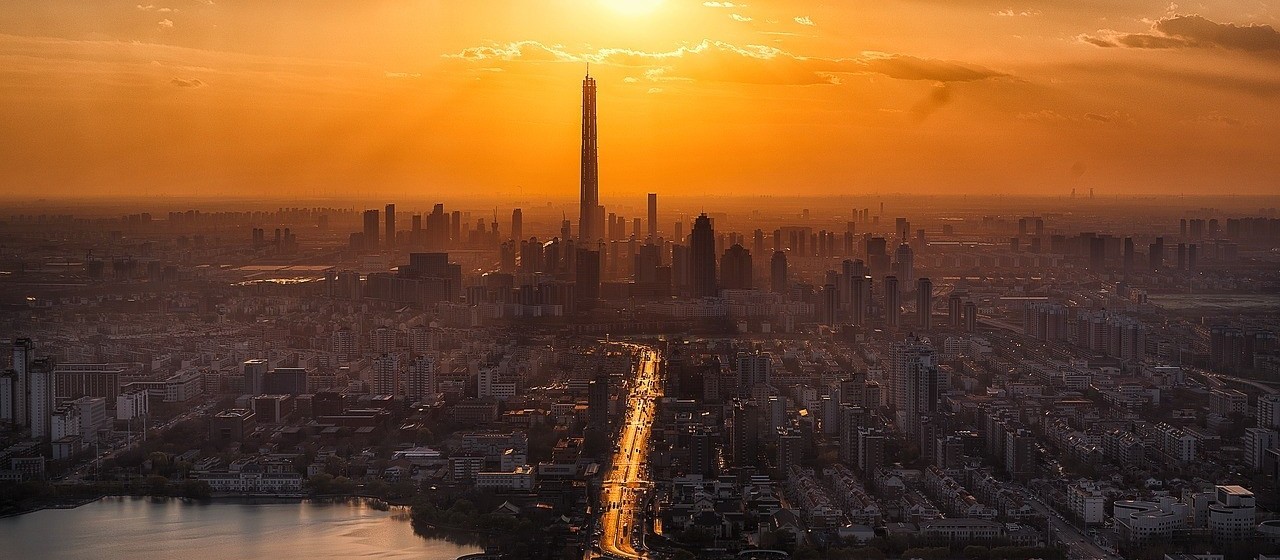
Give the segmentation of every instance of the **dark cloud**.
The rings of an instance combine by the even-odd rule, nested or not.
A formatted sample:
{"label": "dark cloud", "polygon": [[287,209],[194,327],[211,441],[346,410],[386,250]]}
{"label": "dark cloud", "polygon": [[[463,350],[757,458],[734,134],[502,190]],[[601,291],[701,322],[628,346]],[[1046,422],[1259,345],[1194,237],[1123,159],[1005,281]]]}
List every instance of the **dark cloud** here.
{"label": "dark cloud", "polygon": [[1157,20],[1149,33],[1122,33],[1107,31],[1095,36],[1081,35],[1080,40],[1102,47],[1121,47],[1151,49],[1190,48],[1216,48],[1248,52],[1257,54],[1280,55],[1280,32],[1269,25],[1261,24],[1238,25],[1234,23],[1218,23],[1197,15],[1176,15]]}
{"label": "dark cloud", "polygon": [[559,46],[548,46],[535,41],[521,41],[512,43],[469,48],[446,57],[475,61],[568,62],[602,64],[647,68],[646,75],[650,80],[699,80],[788,85],[838,84],[841,75],[876,74],[898,79],[943,82],[962,82],[1001,77],[1006,75],[984,67],[952,61],[929,59],[889,53],[867,52],[856,58],[833,58],[798,55],[772,47],[756,45],[739,46],[717,41],[707,41],[669,51],[652,52],[629,49],[601,49],[595,52],[573,53]]}
{"label": "dark cloud", "polygon": [[204,87],[205,83],[198,79],[184,79],[176,77],[169,81],[171,85],[184,88],[193,88]]}
{"label": "dark cloud", "polygon": [[912,108],[912,116],[918,123],[926,119],[935,112],[951,102],[952,98],[952,92],[951,87],[944,83],[936,86],[922,99],[915,104]]}

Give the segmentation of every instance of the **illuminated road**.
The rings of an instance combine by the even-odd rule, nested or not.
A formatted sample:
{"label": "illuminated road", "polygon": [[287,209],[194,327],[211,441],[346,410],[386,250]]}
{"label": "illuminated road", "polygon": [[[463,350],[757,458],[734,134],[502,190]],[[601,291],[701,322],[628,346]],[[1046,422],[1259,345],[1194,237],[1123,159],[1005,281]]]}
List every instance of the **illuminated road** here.
{"label": "illuminated road", "polygon": [[614,456],[601,491],[601,532],[599,548],[606,557],[629,558],[642,558],[644,553],[633,545],[631,535],[643,532],[644,515],[643,508],[646,483],[642,478],[651,430],[654,401],[661,394],[657,384],[659,355],[656,350],[645,347],[638,347],[640,359],[627,403],[627,410]]}

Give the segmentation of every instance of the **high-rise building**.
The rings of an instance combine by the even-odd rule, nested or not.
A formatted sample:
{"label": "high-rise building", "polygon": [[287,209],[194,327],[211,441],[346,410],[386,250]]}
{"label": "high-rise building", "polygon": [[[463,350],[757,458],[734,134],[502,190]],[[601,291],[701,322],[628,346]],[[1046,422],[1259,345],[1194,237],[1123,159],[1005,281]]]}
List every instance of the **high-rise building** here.
{"label": "high-rise building", "polygon": [[731,457],[734,466],[741,467],[753,467],[758,465],[759,449],[760,417],[759,407],[752,404],[737,403],[732,410]]}
{"label": "high-rise building", "polygon": [[904,291],[908,289],[914,281],[914,255],[910,245],[904,242],[897,247],[895,258],[895,274],[901,283],[900,289]]}
{"label": "high-rise building", "polygon": [[752,351],[739,354],[737,361],[737,395],[742,396],[749,395],[752,387],[759,385],[766,385],[770,383],[772,363],[772,356],[766,352]]}
{"label": "high-rise building", "polygon": [[657,226],[657,193],[649,193],[647,196],[648,210],[647,214],[648,224],[647,237],[648,241],[653,242],[657,239],[658,235]]}
{"label": "high-rise building", "polygon": [[770,277],[771,281],[770,286],[771,291],[779,294],[786,293],[788,289],[788,271],[786,254],[782,251],[775,251],[771,259],[770,266]]}
{"label": "high-rise building", "polygon": [[13,341],[12,364],[14,374],[11,397],[14,423],[19,426],[29,426],[30,422],[29,405],[30,381],[30,373],[35,356],[32,340],[28,338],[18,338]]}
{"label": "high-rise building", "polygon": [[933,286],[930,278],[923,277],[918,279],[917,286],[917,325],[923,331],[929,331],[932,327],[932,292]]}
{"label": "high-rise building", "polygon": [[904,341],[894,343],[891,348],[889,374],[890,388],[898,426],[910,437],[918,436],[920,429],[920,419],[937,411],[939,399],[939,378],[935,352],[932,346],[914,337],[910,337]]}
{"label": "high-rise building", "polygon": [[583,249],[577,249],[576,255],[575,286],[574,291],[576,299],[576,307],[580,310],[589,310],[594,308],[599,298],[601,271],[600,252]]}
{"label": "high-rise building", "polygon": [[385,204],[385,247],[392,248],[396,246],[396,207],[395,203]]}
{"label": "high-rise building", "polygon": [[512,211],[511,226],[511,239],[517,242],[524,240],[523,239],[522,209],[517,208]]}
{"label": "high-rise building", "polygon": [[399,394],[398,388],[400,360],[398,354],[390,353],[383,353],[373,359],[373,382],[372,392],[377,395],[395,395]]}
{"label": "high-rise building", "polygon": [[724,289],[752,289],[752,262],[750,252],[738,243],[724,251],[721,261],[721,284]]}
{"label": "high-rise building", "polygon": [[607,377],[601,376],[588,383],[588,418],[590,427],[596,429],[607,430],[609,423],[609,403],[610,391]]}
{"label": "high-rise building", "polygon": [[960,293],[953,291],[948,298],[948,315],[949,323],[952,328],[959,329],[964,326],[963,315],[963,298]]}
{"label": "high-rise building", "polygon": [[42,439],[48,439],[51,434],[51,418],[54,406],[53,391],[53,375],[54,365],[52,359],[45,357],[40,357],[32,360],[28,374],[28,409],[31,438]]}
{"label": "high-rise building", "polygon": [[407,397],[414,401],[423,399],[436,392],[436,361],[434,356],[430,354],[419,354],[413,360],[408,367],[407,386]]}
{"label": "high-rise building", "polygon": [[899,280],[896,276],[891,275],[884,278],[884,303],[885,325],[892,328],[896,328],[901,326],[901,293],[898,286]]}
{"label": "high-rise building", "polygon": [[589,246],[601,237],[602,231],[597,219],[599,213],[597,127],[596,102],[596,81],[589,74],[584,77],[582,88],[582,111],[580,201],[579,241]]}
{"label": "high-rise building", "polygon": [[851,297],[852,301],[851,318],[851,323],[856,326],[865,326],[867,321],[868,314],[868,310],[871,304],[872,280],[870,276],[863,274],[854,274],[851,280]]}
{"label": "high-rise building", "polygon": [[693,297],[715,297],[718,293],[718,287],[716,275],[716,263],[715,236],[710,218],[704,212],[695,220],[690,239],[690,264],[693,293]]}
{"label": "high-rise building", "polygon": [[242,366],[242,370],[244,381],[244,393],[251,395],[259,395],[264,394],[264,386],[265,380],[269,366],[267,360],[261,359],[251,359],[243,362]]}
{"label": "high-rise building", "polygon": [[375,209],[364,211],[363,216],[364,223],[363,226],[363,238],[364,248],[367,250],[377,249],[379,245],[379,211]]}

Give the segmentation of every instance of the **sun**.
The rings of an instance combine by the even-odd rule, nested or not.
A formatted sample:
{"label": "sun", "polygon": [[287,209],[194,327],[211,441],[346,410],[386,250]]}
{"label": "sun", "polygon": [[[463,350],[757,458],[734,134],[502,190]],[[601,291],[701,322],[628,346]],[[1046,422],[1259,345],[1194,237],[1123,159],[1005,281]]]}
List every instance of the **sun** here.
{"label": "sun", "polygon": [[664,0],[601,0],[601,3],[619,13],[628,16],[640,16],[650,14],[660,7]]}

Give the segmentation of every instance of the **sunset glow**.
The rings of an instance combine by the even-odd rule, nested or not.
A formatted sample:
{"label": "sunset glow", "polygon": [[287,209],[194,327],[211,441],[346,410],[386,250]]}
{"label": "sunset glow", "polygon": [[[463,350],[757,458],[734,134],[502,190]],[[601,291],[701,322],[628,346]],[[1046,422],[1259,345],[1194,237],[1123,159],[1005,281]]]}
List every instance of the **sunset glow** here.
{"label": "sunset glow", "polygon": [[407,196],[426,189],[575,196],[578,82],[588,62],[599,82],[603,192],[636,195],[660,186],[691,194],[791,192],[817,195],[875,193],[1011,193],[1064,196],[1074,187],[1112,195],[1213,192],[1270,194],[1280,170],[1273,137],[1280,124],[1280,41],[1274,9],[1219,2],[1182,6],[1151,2],[1090,3],[1037,0],[1018,6],[1000,2],[710,2],[655,0],[340,2],[85,2],[18,0],[0,6],[0,134],[7,155],[0,164],[6,194],[38,192],[55,197],[169,193],[342,196],[352,191]]}

